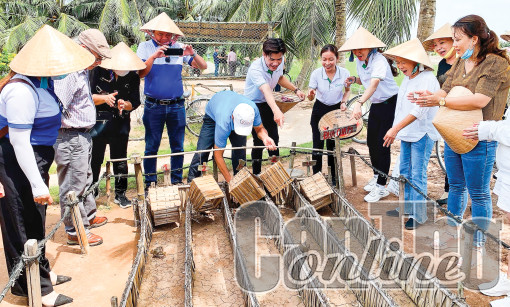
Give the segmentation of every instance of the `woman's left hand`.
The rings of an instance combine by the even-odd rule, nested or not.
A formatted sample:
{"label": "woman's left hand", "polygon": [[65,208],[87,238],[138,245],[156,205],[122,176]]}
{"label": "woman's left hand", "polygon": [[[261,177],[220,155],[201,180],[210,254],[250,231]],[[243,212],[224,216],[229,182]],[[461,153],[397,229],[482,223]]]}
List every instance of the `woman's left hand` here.
{"label": "woman's left hand", "polygon": [[341,102],[340,106],[340,110],[343,111],[347,110],[346,103],[347,102]]}
{"label": "woman's left hand", "polygon": [[467,139],[478,140],[478,129],[479,125],[480,124],[476,123],[471,127],[467,128],[462,131],[464,131],[463,136]]}
{"label": "woman's left hand", "polygon": [[383,147],[390,147],[391,145],[394,141],[398,133],[398,130],[394,127],[393,127],[389,129],[383,139],[384,139]]}
{"label": "woman's left hand", "polygon": [[420,96],[416,98],[415,97],[413,102],[415,102],[418,106],[423,107],[432,107],[439,106],[439,102],[441,98],[437,95],[434,94],[429,91],[425,90],[426,91],[419,91],[413,92],[418,95]]}

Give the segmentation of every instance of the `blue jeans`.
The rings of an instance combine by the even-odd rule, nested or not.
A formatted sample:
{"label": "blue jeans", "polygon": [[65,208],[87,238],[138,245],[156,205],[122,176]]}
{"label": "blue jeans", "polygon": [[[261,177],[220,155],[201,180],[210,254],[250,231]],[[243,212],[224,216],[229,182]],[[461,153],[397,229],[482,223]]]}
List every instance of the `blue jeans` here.
{"label": "blue jeans", "polygon": [[217,78],[218,74],[219,68],[219,63],[215,63],[214,66],[215,64],[215,70],[214,74]]}
{"label": "blue jeans", "polygon": [[[410,182],[418,188],[425,194],[427,194],[427,168],[428,164],[434,144],[434,141],[426,133],[421,139],[415,142],[411,142],[401,141],[400,168],[400,175],[408,178]],[[411,218],[415,219],[418,223],[423,224],[427,219],[427,206],[425,198],[422,196],[413,188],[408,184],[405,185],[405,200],[404,213],[409,214]]]}
{"label": "blue jeans", "polygon": [[[156,155],[160,145],[165,122],[167,129],[171,151],[173,153],[183,152],[183,147],[186,119],[184,101],[169,105],[161,105],[147,101],[145,101],[145,106],[143,118],[143,122],[145,127],[145,155]],[[171,165],[171,184],[182,182],[182,169],[184,157],[182,155],[171,157],[170,161]],[[155,159],[145,159],[143,164],[145,173],[156,173],[157,160]],[[157,182],[157,175],[149,175],[144,177],[146,186],[150,186],[151,182]]]}
{"label": "blue jeans", "polygon": [[[204,150],[213,148],[214,144],[215,128],[215,121],[209,116],[205,114],[197,145],[197,150]],[[188,182],[191,182],[195,178],[200,176],[202,174],[197,170],[200,164],[208,161],[210,152],[200,154],[196,153],[193,157],[188,174]],[[233,150],[232,155],[232,166],[234,171],[234,175],[238,172],[237,169],[239,163],[239,159],[246,160],[246,150]],[[229,137],[232,147],[239,147],[246,146],[246,136],[239,136],[233,130]]]}
{"label": "blue jeans", "polygon": [[[483,230],[487,230],[492,216],[492,203],[490,189],[490,181],[496,153],[497,142],[480,141],[474,149],[467,153],[463,154],[456,154],[445,142],[444,157],[450,188],[448,196],[448,210],[456,216],[462,219],[467,206],[468,191],[472,201],[472,214],[473,222]],[[485,238],[481,232],[477,232],[474,239],[475,246],[479,246],[483,245]],[[457,224],[451,218],[448,223],[453,226]]]}

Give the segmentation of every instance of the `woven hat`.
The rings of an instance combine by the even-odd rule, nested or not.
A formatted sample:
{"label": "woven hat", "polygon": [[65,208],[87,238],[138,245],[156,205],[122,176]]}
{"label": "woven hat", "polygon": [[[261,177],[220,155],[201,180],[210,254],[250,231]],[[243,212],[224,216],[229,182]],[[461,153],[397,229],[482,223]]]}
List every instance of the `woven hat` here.
{"label": "woven hat", "polygon": [[91,50],[95,52],[103,58],[111,58],[111,53],[109,45],[103,33],[97,29],[88,29],[83,31],[79,34],[78,39],[81,43]]}
{"label": "woven hat", "polygon": [[349,39],[340,47],[338,51],[349,51],[357,49],[369,48],[369,49],[373,48],[377,48],[386,47],[386,45],[376,37],[363,27],[359,27]]}
{"label": "woven hat", "polygon": [[510,31],[508,31],[506,32],[500,36],[503,40],[510,41]]}
{"label": "woven hat", "polygon": [[94,63],[95,59],[94,55],[65,35],[48,25],[44,25],[25,45],[13,59],[9,66],[14,72],[28,76],[45,77],[57,76],[85,69]]}
{"label": "woven hat", "polygon": [[395,57],[400,57],[417,63],[422,64],[428,68],[433,70],[433,65],[428,56],[420,40],[416,38],[411,40],[390,49],[383,53],[383,55],[393,60],[396,60]]}
{"label": "woven hat", "polygon": [[159,31],[176,34],[182,36],[184,36],[183,32],[182,32],[171,18],[164,12],[154,18],[141,27],[140,31],[141,30],[145,32],[154,31]]}
{"label": "woven hat", "polygon": [[111,59],[106,59],[101,62],[100,66],[107,69],[128,71],[132,71],[145,69],[147,65],[123,42],[119,42],[115,47],[111,49]]}
{"label": "woven hat", "polygon": [[[433,124],[450,148],[455,152],[459,154],[463,154],[472,150],[477,145],[478,140],[467,139],[463,137],[463,129],[471,127],[476,123],[479,123],[483,118],[482,110],[480,109],[467,111],[455,110],[442,106],[438,111],[433,120]],[[446,97],[464,97],[462,96],[472,95],[472,92],[467,88],[459,86],[455,86],[450,91]]]}
{"label": "woven hat", "polygon": [[434,51],[434,39],[443,38],[449,38],[453,39],[452,29],[452,25],[448,23],[447,23],[441,27],[435,32],[426,39],[423,41],[423,45],[425,49],[425,50],[430,51],[428,52]]}

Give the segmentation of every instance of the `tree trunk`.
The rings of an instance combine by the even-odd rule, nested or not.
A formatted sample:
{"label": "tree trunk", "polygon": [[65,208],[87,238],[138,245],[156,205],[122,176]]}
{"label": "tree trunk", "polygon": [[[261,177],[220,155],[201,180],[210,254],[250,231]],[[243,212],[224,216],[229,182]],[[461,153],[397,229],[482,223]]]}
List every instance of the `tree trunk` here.
{"label": "tree trunk", "polygon": [[296,80],[295,85],[300,88],[304,88],[308,83],[308,80],[314,67],[315,62],[308,58],[304,60],[302,68]]}
{"label": "tree trunk", "polygon": [[[339,48],[342,46],[345,41],[346,37],[346,0],[334,0],[335,9],[336,29],[335,41],[335,45]],[[345,68],[345,53],[341,52],[339,55],[339,64]]]}
{"label": "tree trunk", "polygon": [[436,0],[420,0],[420,10],[418,24],[417,34],[417,38],[422,42],[434,32],[434,25],[436,10]]}

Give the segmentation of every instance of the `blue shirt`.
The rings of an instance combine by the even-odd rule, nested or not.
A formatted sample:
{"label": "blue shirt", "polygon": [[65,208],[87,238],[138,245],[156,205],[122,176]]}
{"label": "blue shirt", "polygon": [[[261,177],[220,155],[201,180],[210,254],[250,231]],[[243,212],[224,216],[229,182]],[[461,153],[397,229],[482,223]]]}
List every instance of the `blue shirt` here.
{"label": "blue shirt", "polygon": [[218,52],[215,51],[213,54],[214,64],[219,64]]}
{"label": "blue shirt", "polygon": [[6,85],[2,91],[0,97],[0,128],[6,127],[20,129],[31,129],[31,134],[30,139],[31,145],[38,145],[53,146],[58,135],[58,130],[61,125],[61,115],[59,106],[53,88],[53,81],[49,78],[47,90],[40,88],[40,81],[34,77],[28,77],[17,74],[13,78],[19,78],[30,82],[36,89],[36,91],[29,85],[22,83],[15,83]]}
{"label": "blue shirt", "polygon": [[[193,60],[192,56],[172,56],[154,59],[152,68],[145,78],[144,94],[147,96],[158,99],[172,99],[181,97],[183,93],[182,72],[182,67],[184,62],[191,64]],[[137,51],[137,56],[145,62],[151,55],[155,53],[159,46],[153,39],[139,44]],[[182,44],[176,43],[168,48],[182,48]],[[166,62],[168,58],[170,62]]]}
{"label": "blue shirt", "polygon": [[270,73],[268,68],[265,62],[263,57],[258,58],[260,59],[254,61],[250,66],[247,73],[245,86],[244,95],[251,100],[256,103],[262,103],[266,101],[265,97],[259,88],[264,84],[268,83],[272,91],[275,88],[280,78],[283,74],[284,60],[274,72]]}
{"label": "blue shirt", "polygon": [[244,103],[248,104],[254,108],[255,114],[253,126],[260,126],[262,123],[258,107],[248,98],[232,91],[221,91],[212,96],[205,109],[206,114],[212,118],[215,122],[215,145],[220,148],[224,148],[227,144],[227,140],[234,128],[232,117],[233,112],[237,105]]}

